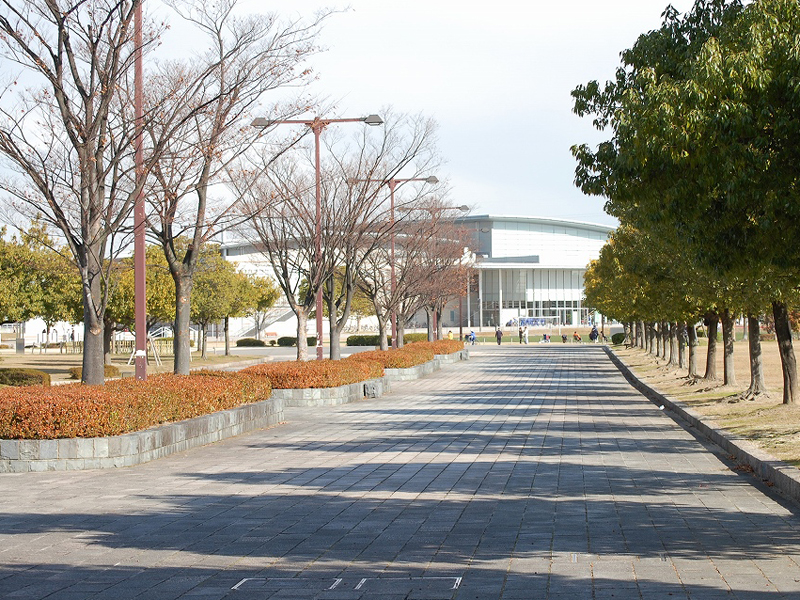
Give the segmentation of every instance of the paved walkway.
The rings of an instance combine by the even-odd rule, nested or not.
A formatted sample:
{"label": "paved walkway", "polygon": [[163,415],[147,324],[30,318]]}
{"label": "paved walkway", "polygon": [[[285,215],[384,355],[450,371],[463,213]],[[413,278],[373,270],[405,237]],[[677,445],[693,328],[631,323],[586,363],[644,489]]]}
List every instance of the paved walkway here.
{"label": "paved walkway", "polygon": [[477,347],[472,359],[419,381],[396,385],[391,396],[336,408],[291,410],[288,424],[129,469],[98,472],[8,474],[0,476],[0,597],[76,599],[340,599],[657,599],[676,598],[719,599],[800,598],[800,517],[797,510],[759,488],[751,475],[739,473],[627,385],[599,347],[551,345]]}

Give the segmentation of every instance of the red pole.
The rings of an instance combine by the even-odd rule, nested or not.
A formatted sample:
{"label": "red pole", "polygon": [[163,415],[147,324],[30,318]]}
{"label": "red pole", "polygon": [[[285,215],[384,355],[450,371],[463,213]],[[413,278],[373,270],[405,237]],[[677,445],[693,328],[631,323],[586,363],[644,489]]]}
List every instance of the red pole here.
{"label": "red pole", "polygon": [[135,161],[136,183],[140,187],[134,204],[134,255],[135,299],[135,378],[142,381],[146,380],[147,372],[146,348],[147,332],[146,307],[146,280],[145,213],[143,187],[143,79],[142,48],[143,43],[142,24],[142,0],[139,0],[136,5],[134,19],[134,42],[135,46],[134,69],[135,87],[134,96],[136,129],[135,134]]}
{"label": "red pole", "polygon": [[395,235],[394,226],[395,222],[394,213],[394,192],[397,181],[393,179],[388,182],[390,190],[390,225],[391,229],[390,234],[390,290],[393,307],[391,315],[391,335],[392,339],[391,346],[394,350],[398,347],[397,336],[397,320],[396,311],[394,307],[396,284],[395,259]]}
{"label": "red pole", "polygon": [[[321,271],[322,266],[321,229],[322,225],[321,206],[321,179],[320,156],[320,135],[323,127],[323,123],[315,122],[312,126],[315,138],[316,213],[315,249],[318,273]],[[322,281],[319,281],[319,285],[316,297],[316,324],[317,336],[316,352],[317,360],[323,360],[323,306]]]}

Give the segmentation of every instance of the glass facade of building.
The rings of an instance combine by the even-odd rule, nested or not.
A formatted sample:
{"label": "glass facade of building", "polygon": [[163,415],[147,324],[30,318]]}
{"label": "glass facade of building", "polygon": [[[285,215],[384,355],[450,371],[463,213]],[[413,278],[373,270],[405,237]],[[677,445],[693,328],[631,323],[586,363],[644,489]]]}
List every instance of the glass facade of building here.
{"label": "glass facade of building", "polygon": [[597,258],[613,227],[557,219],[484,215],[466,217],[458,221],[471,233],[469,248],[476,255],[475,265],[476,277],[471,285],[462,317],[447,324],[482,328],[507,327],[522,324],[529,326],[575,326],[588,325],[592,317],[591,311],[583,306],[583,279],[588,262]]}
{"label": "glass facade of building", "polygon": [[582,298],[584,269],[481,269],[479,273],[481,278],[478,295],[473,289],[471,300],[477,302],[480,296],[479,319],[482,327],[504,326],[516,319],[525,318],[545,321],[549,324],[575,325],[588,323],[589,311],[582,307]]}

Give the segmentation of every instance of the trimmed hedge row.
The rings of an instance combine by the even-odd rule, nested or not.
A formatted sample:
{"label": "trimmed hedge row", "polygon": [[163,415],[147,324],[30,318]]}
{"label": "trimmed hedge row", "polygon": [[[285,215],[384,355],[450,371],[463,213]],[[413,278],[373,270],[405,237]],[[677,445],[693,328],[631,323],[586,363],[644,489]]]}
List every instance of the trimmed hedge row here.
{"label": "trimmed hedge row", "polygon": [[[365,334],[347,336],[346,343],[347,346],[380,346],[380,336],[376,334],[369,335]],[[410,333],[403,336],[403,343],[406,344],[418,342],[427,341],[427,333]],[[390,334],[387,338],[390,345],[392,338]]]}
{"label": "trimmed hedge row", "polygon": [[271,380],[273,389],[299,389],[336,387],[370,379],[383,377],[383,369],[379,364],[369,361],[339,361],[325,360],[323,361],[290,361],[256,365],[243,370],[242,373],[263,376]]}
{"label": "trimmed hedge row", "polygon": [[455,340],[442,340],[435,342],[417,342],[408,344],[399,349],[382,351],[378,350],[357,353],[350,356],[347,360],[371,360],[379,363],[385,368],[410,368],[432,360],[436,354],[451,354],[463,349],[464,344]]}
{"label": "trimmed hedge row", "polygon": [[[277,342],[278,346],[285,347],[291,347],[297,345],[297,337],[282,336],[278,338]],[[310,336],[306,338],[308,347],[316,347],[316,336]]]}
{"label": "trimmed hedge row", "polygon": [[218,371],[202,371],[189,376],[167,374],[153,376],[142,382],[132,378],[112,381],[102,386],[69,385],[50,388],[5,388],[0,391],[0,439],[45,439],[110,436],[141,430],[155,425],[182,420],[266,399],[271,395],[270,381],[266,378]]}
{"label": "trimmed hedge row", "polygon": [[617,345],[619,345],[623,343],[625,339],[625,334],[623,333],[616,333],[611,336],[611,338],[612,344]]}
{"label": "trimmed hedge row", "polygon": [[237,340],[236,345],[238,347],[263,347],[266,345],[264,341],[253,338],[242,338]]}
{"label": "trimmed hedge row", "polygon": [[51,378],[49,374],[43,371],[31,369],[17,368],[4,368],[0,370],[0,386],[10,386],[14,387],[33,386],[51,386]]}
{"label": "trimmed hedge row", "polygon": [[188,376],[165,374],[152,376],[143,382],[131,378],[109,381],[103,386],[72,385],[53,387],[9,387],[0,389],[0,439],[49,439],[79,437],[104,437],[136,431],[160,424],[182,420],[266,399],[271,395],[271,389],[296,389],[336,387],[382,377],[384,368],[406,368],[432,360],[435,354],[448,354],[463,349],[463,343],[455,341],[444,340],[432,343],[424,342],[413,343],[394,351],[376,351],[361,353],[340,361],[281,362],[257,365],[235,373],[216,371],[201,371]]}
{"label": "trimmed hedge row", "polygon": [[[120,372],[119,368],[114,365],[104,365],[104,378],[116,378],[120,377]],[[72,379],[78,380],[82,379],[82,367],[74,367],[69,369],[69,372]]]}

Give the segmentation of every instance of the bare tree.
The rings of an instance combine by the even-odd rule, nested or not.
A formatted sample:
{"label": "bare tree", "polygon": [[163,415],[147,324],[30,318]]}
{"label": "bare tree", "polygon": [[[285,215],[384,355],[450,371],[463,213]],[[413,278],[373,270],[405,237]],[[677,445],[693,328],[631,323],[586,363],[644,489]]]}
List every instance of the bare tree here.
{"label": "bare tree", "polygon": [[454,209],[444,210],[444,214],[437,228],[436,234],[430,237],[422,254],[420,268],[428,276],[420,282],[419,295],[422,307],[428,316],[428,340],[442,339],[442,312],[448,301],[465,293],[469,266],[464,261],[465,243],[470,233],[454,224]]}
{"label": "bare tree", "polygon": [[[387,183],[404,171],[406,178],[419,178],[430,173],[438,164],[435,142],[436,125],[433,121],[420,115],[412,117],[386,113],[382,135],[375,135],[364,128],[354,144],[347,146],[331,145],[328,154],[333,157],[334,169],[331,173],[330,192],[324,203],[330,213],[326,221],[332,229],[331,244],[325,251],[334,253],[337,271],[341,276],[341,285],[333,286],[333,276],[329,277],[324,288],[328,309],[331,359],[339,359],[341,333],[350,316],[350,312],[360,273],[372,255],[388,245],[396,221],[387,198]],[[407,195],[404,206],[413,206],[421,199],[421,187],[415,186],[416,193]]]}
{"label": "bare tree", "polygon": [[[199,253],[206,242],[247,216],[230,196],[226,183],[231,165],[252,146],[258,135],[250,126],[252,111],[274,89],[306,83],[310,72],[301,66],[317,50],[315,42],[321,23],[330,13],[320,13],[308,24],[299,21],[281,22],[273,15],[255,15],[243,18],[233,15],[236,0],[208,3],[201,0],[169,0],[169,4],[208,41],[206,50],[187,63],[166,62],[150,76],[150,88],[160,91],[152,95],[152,110],[165,115],[167,121],[180,119],[184,126],[177,132],[163,127],[162,122],[153,120],[148,131],[154,146],[163,143],[166,148],[152,170],[150,182],[150,231],[163,249],[176,287],[175,304],[174,373],[189,374],[191,352],[189,334],[191,297]],[[274,106],[269,111],[284,118],[305,109],[306,102],[296,101]],[[175,243],[179,237],[187,237],[191,242],[181,250]]]}
{"label": "bare tree", "polygon": [[459,209],[440,199],[423,197],[414,202],[404,204],[403,218],[396,223],[395,235],[396,243],[395,261],[396,283],[392,294],[389,278],[389,252],[385,248],[375,253],[362,267],[361,278],[364,291],[373,301],[378,317],[382,348],[388,347],[385,341],[386,322],[393,310],[398,317],[398,347],[403,345],[403,335],[406,324],[418,311],[428,306],[439,307],[439,312],[448,299],[459,293],[465,284],[466,278],[461,265],[465,233],[454,224],[454,218],[459,214]]}
{"label": "bare tree", "polygon": [[96,0],[92,1],[34,0],[23,2],[0,1],[0,53],[4,74],[16,69],[19,80],[12,80],[0,93],[0,152],[15,175],[1,179],[0,187],[12,197],[12,208],[24,214],[40,214],[43,221],[61,232],[79,270],[82,282],[84,334],[83,382],[93,384],[103,383],[103,321],[109,294],[109,269],[119,248],[127,242],[122,232],[139,190],[133,185],[133,122],[120,117],[123,103],[119,91],[133,63],[134,48],[132,30],[135,9],[140,0]]}
{"label": "bare tree", "polygon": [[[322,260],[318,260],[315,244],[316,220],[315,182],[312,174],[301,168],[295,160],[284,158],[274,162],[269,170],[241,171],[232,181],[240,201],[240,211],[252,217],[239,230],[267,259],[272,267],[274,276],[297,320],[297,360],[308,359],[307,330],[308,318],[315,305],[317,291],[336,266],[331,253],[322,253]],[[329,240],[322,239],[322,247],[327,247]],[[322,233],[330,232],[330,228],[323,228]]]}
{"label": "bare tree", "polygon": [[[350,313],[360,265],[373,251],[388,240],[391,224],[383,184],[401,170],[414,164],[414,168],[429,169],[435,160],[434,141],[434,123],[427,118],[387,114],[384,128],[359,131],[354,138],[338,138],[332,133],[326,136],[326,159],[321,166],[320,221],[321,255],[316,257],[314,240],[317,230],[314,179],[314,156],[309,152],[299,157],[290,157],[242,175],[237,192],[243,199],[244,214],[253,216],[248,222],[251,232],[250,236],[272,264],[279,284],[298,320],[298,359],[307,359],[306,335],[307,321],[314,308],[317,291],[325,287],[330,324],[331,359],[340,357],[339,337]],[[333,285],[334,272],[338,274],[340,285]]]}

